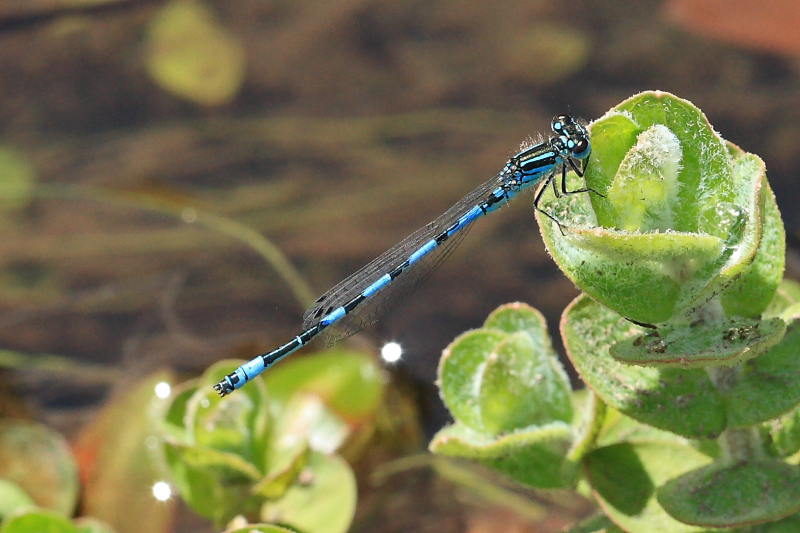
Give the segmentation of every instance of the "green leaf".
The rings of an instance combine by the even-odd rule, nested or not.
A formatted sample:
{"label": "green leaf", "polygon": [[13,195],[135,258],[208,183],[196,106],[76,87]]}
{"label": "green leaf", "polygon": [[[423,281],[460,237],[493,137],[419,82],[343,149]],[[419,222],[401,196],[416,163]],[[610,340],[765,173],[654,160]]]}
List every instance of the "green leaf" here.
{"label": "green leaf", "polygon": [[607,407],[603,424],[596,442],[597,447],[609,446],[615,444],[624,443],[633,444],[660,443],[685,445],[686,439],[672,432],[661,430],[649,425],[641,423],[623,414],[611,407]]}
{"label": "green leaf", "polygon": [[250,524],[245,527],[226,531],[225,533],[296,533],[297,530],[269,524]]}
{"label": "green leaf", "polygon": [[252,486],[261,476],[260,472],[252,465],[235,455],[217,451],[189,446],[167,440],[164,447],[165,457],[170,469],[174,482],[187,505],[199,515],[210,519],[220,526],[239,514],[249,516],[254,514],[258,507],[260,498],[254,497],[251,493]]}
{"label": "green leaf", "polygon": [[278,439],[274,446],[270,451],[270,456],[268,461],[269,469],[267,475],[252,488],[252,492],[268,499],[276,499],[281,497],[295,480],[302,469],[306,466],[310,450],[306,439]]}
{"label": "green leaf", "polygon": [[540,488],[558,488],[566,485],[562,475],[562,464],[572,439],[571,427],[562,422],[554,422],[545,426],[534,426],[496,437],[475,431],[462,423],[458,422],[441,430],[435,435],[429,446],[431,451],[438,454],[476,460],[525,484]]}
{"label": "green leaf", "polygon": [[583,520],[563,532],[566,533],[607,533],[614,525],[608,517],[603,514],[598,514],[589,517]]}
{"label": "green leaf", "polygon": [[761,356],[747,362],[738,376],[738,380],[725,393],[728,415],[728,426],[734,428],[745,428],[775,418],[800,404],[800,328],[800,323],[791,325],[780,343]]}
{"label": "green leaf", "polygon": [[508,335],[487,358],[481,382],[479,401],[483,426],[486,431],[494,435],[533,425],[542,425],[559,420],[569,423],[572,418],[572,408],[569,396],[570,388],[564,374],[553,368],[554,356],[542,351],[526,331]]}
{"label": "green leaf", "polygon": [[169,402],[160,420],[160,430],[165,434],[177,441],[189,443],[192,438],[191,431],[186,427],[188,403],[198,390],[198,380],[190,380],[172,388]]}
{"label": "green leaf", "polygon": [[[101,519],[122,533],[134,533],[145,530],[149,533],[162,533],[170,529],[175,501],[161,502],[153,497],[151,487],[167,474],[163,464],[158,429],[166,401],[155,396],[155,386],[161,382],[168,382],[172,379],[167,372],[159,372],[133,385],[131,389],[111,399],[93,418],[92,422],[82,428],[74,448],[75,454],[79,459],[82,480],[81,505],[82,513]],[[99,525],[86,533],[95,533]]]}
{"label": "green leaf", "polygon": [[104,522],[103,522],[92,517],[82,517],[75,520],[74,523],[77,529],[78,533],[116,533],[116,530]]}
{"label": "green leaf", "polygon": [[459,336],[445,349],[439,362],[439,380],[442,399],[454,418],[475,429],[482,430],[483,426],[479,401],[480,381],[488,355],[506,336],[503,332],[489,329],[469,331]]}
{"label": "green leaf", "polygon": [[800,529],[800,515],[796,514],[774,522],[764,523],[741,529],[734,530],[735,533],[797,533]]}
{"label": "green leaf", "polygon": [[596,441],[609,415],[609,410],[606,404],[587,388],[573,394],[573,406],[578,407],[577,401],[583,398],[583,405],[579,408],[580,416],[574,417],[572,422],[573,430],[573,442],[567,455],[563,471],[564,479],[569,480],[574,478],[576,468],[584,456],[596,446]]}
{"label": "green leaf", "polygon": [[762,355],[746,362],[731,383],[720,389],[713,385],[707,372],[697,369],[657,368],[622,364],[610,356],[610,347],[615,343],[636,338],[644,333],[644,329],[634,325],[583,295],[570,304],[562,316],[561,330],[568,356],[582,378],[606,403],[636,420],[691,438],[716,438],[726,427],[739,428],[751,426],[779,416],[800,403],[800,359],[796,355],[800,349],[800,327],[791,326],[780,342]]}
{"label": "green leaf", "polygon": [[35,503],[21,488],[12,482],[0,478],[0,523],[8,516],[12,513],[26,507],[34,507]]}
{"label": "green leaf", "polygon": [[746,462],[730,465],[715,463],[686,473],[665,483],[658,491],[658,501],[669,514],[684,523],[715,527],[732,527],[774,521],[790,515],[800,510],[800,469],[779,461],[761,461],[750,463]]}
{"label": "green leaf", "polygon": [[21,421],[6,420],[0,422],[0,477],[19,486],[38,506],[53,510],[65,516],[71,516],[76,504],[79,490],[77,468],[69,446],[61,435],[41,424]]}
{"label": "green leaf", "polygon": [[[586,171],[586,185],[602,194],[574,195],[560,201],[547,192],[540,207],[570,228],[565,236],[557,224],[536,212],[544,240],[555,261],[567,276],[588,295],[624,316],[643,324],[664,324],[705,304],[737,280],[751,262],[759,245],[763,217],[759,217],[758,200],[764,174],[763,162],[754,155],[731,153],[696,107],[667,93],[647,91],[624,102],[590,126],[592,150]],[[738,289],[749,289],[762,273],[767,284],[751,294],[759,298],[758,306],[766,305],[775,272],[767,272],[768,258],[749,273]],[[767,256],[778,251],[777,246],[764,244]],[[727,303],[734,309],[735,296]]]}
{"label": "green leaf", "polygon": [[289,402],[284,408],[276,425],[274,441],[276,446],[286,443],[291,446],[302,441],[307,442],[311,449],[324,453],[332,453],[340,448],[350,434],[350,427],[335,414],[328,410],[322,400],[315,394],[298,394],[292,396]]}
{"label": "green leaf", "polygon": [[270,396],[287,403],[291,395],[298,393],[312,393],[318,395],[329,409],[349,421],[359,422],[373,414],[380,404],[386,379],[384,373],[367,353],[333,350],[307,357],[296,358],[276,366],[263,376]]}
{"label": "green leaf", "polygon": [[43,510],[32,510],[19,515],[12,516],[2,523],[2,527],[0,527],[0,533],[78,533],[78,529],[68,520],[59,514]]}
{"label": "green leaf", "polygon": [[242,361],[225,360],[214,364],[205,371],[198,382],[198,389],[186,404],[185,423],[189,432],[190,442],[198,446],[235,454],[255,465],[262,473],[265,467],[264,462],[271,429],[271,418],[268,399],[263,381],[257,378],[253,380],[238,394],[220,398],[212,388],[214,384],[237,368]]}
{"label": "green leaf", "polygon": [[311,452],[307,468],[299,475],[298,482],[291,486],[280,500],[265,503],[261,510],[261,517],[266,522],[275,522],[288,525],[302,531],[318,533],[345,533],[349,528],[355,512],[357,491],[354,475],[348,464],[342,458]]}
{"label": "green leaf", "polygon": [[36,171],[32,163],[20,152],[12,147],[0,145],[0,213],[5,213],[9,211],[18,211],[27,205],[32,195],[36,182]]}
{"label": "green leaf", "polygon": [[701,321],[662,328],[617,343],[610,348],[611,357],[628,364],[663,367],[688,368],[715,366],[732,366],[737,363],[757,357],[767,351],[781,340],[786,328],[785,322],[778,317],[765,321],[736,317],[711,323]]}
{"label": "green leaf", "polygon": [[[785,261],[785,231],[774,195],[770,188],[765,176],[762,180],[758,202],[758,210],[761,221],[761,236],[754,259],[739,276],[722,294],[721,302],[727,316],[759,317],[769,305],[782,278]],[[735,158],[743,157],[747,155],[737,147],[729,143],[729,149]]]}
{"label": "green leaf", "polygon": [[166,440],[165,448],[171,450],[171,455],[192,468],[214,473],[221,482],[240,480],[257,481],[261,476],[261,472],[252,464],[248,462],[240,456],[235,454],[197,446],[187,445]]}
{"label": "green leaf", "polygon": [[538,311],[522,303],[514,303],[499,307],[487,318],[483,329],[468,332],[458,337],[444,352],[439,366],[440,386],[443,400],[456,418],[477,430],[495,435],[534,425],[548,424],[556,420],[570,422],[573,416],[569,381],[552,348],[544,319]]}
{"label": "green leaf", "polygon": [[596,449],[585,458],[586,474],[603,511],[618,525],[627,531],[645,531],[649,533],[694,533],[703,529],[678,522],[663,510],[656,499],[656,489],[669,479],[710,462],[709,458],[684,444],[659,442],[645,443],[638,444],[622,443]]}
{"label": "green leaf", "polygon": [[764,318],[772,318],[780,315],[789,308],[800,304],[800,283],[790,279],[783,279],[779,284],[777,289],[772,299],[763,313]]}
{"label": "green leaf", "polygon": [[788,457],[800,451],[800,405],[788,412],[778,418],[765,422],[762,433],[767,434],[766,445],[768,449],[773,455],[781,457]]}
{"label": "green leaf", "polygon": [[[637,142],[641,142],[641,134],[656,126],[665,126],[678,144],[680,152],[680,166],[676,180],[681,184],[672,193],[682,204],[679,211],[674,213],[675,220],[669,227],[675,231],[696,232],[699,228],[700,215],[707,207],[715,205],[720,201],[733,201],[731,172],[725,145],[710,125],[702,112],[689,102],[663,92],[644,92],[633,96],[615,107],[608,115],[622,114],[630,118],[637,130]],[[598,176],[590,163],[587,173],[587,183],[593,188],[595,179],[613,186],[614,180],[620,177],[620,168],[615,169],[613,175]],[[590,130],[593,148],[592,159],[605,157],[605,149],[596,145],[600,140],[591,125]],[[654,157],[647,151],[652,150],[656,152],[667,149],[662,142],[651,147],[647,145],[640,147],[640,158]],[[611,198],[592,198],[594,204],[611,203]],[[610,226],[609,221],[599,220],[601,226]],[[626,149],[626,156],[631,157],[630,152]],[[624,164],[624,155],[619,167]],[[626,211],[631,206],[622,206]],[[660,157],[672,157],[668,154]],[[651,201],[646,198],[643,202]]]}
{"label": "green leaf", "polygon": [[203,3],[193,0],[173,0],[162,7],[149,23],[146,38],[146,68],[154,81],[166,90],[180,97],[202,105],[215,106],[228,103],[236,96],[244,80],[246,61],[244,49],[240,41],[219,24],[211,10]]}
{"label": "green leaf", "polygon": [[561,331],[567,353],[573,365],[584,381],[604,402],[636,420],[692,438],[715,438],[725,429],[727,421],[725,403],[709,380],[707,373],[699,369],[678,370],[625,365],[611,357],[609,351],[612,344],[643,334],[644,330],[585,296],[578,296],[562,314]]}

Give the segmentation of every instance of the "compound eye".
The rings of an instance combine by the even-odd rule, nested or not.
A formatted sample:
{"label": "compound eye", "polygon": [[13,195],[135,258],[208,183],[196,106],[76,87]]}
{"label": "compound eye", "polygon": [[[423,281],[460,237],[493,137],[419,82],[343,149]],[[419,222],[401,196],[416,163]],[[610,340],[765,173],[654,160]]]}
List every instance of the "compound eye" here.
{"label": "compound eye", "polygon": [[571,156],[577,159],[582,159],[586,158],[589,154],[589,150],[590,146],[588,139],[582,138],[574,142],[574,144],[571,148]]}

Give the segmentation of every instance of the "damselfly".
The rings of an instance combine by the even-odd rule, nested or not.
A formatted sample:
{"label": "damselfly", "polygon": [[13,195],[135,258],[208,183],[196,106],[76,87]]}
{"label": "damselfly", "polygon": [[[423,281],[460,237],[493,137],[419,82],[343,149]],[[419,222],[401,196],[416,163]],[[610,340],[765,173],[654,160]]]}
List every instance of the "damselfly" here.
{"label": "damselfly", "polygon": [[[376,321],[431,274],[457,246],[475,220],[499,208],[525,188],[538,187],[533,203],[537,210],[543,192],[552,181],[556,196],[560,196],[554,177],[561,171],[561,194],[570,194],[592,190],[587,188],[567,192],[566,181],[567,170],[572,169],[582,178],[590,151],[590,145],[586,129],[569,115],[559,115],[552,120],[551,127],[555,135],[548,140],[525,148],[511,158],[497,175],[468,194],[438,218],[405,239],[317,299],[304,315],[304,331],[289,342],[244,364],[218,382],[213,388],[222,396],[231,393],[281,359],[318,337],[322,338],[327,346],[337,343]],[[560,226],[558,221],[545,211],[538,210]]]}

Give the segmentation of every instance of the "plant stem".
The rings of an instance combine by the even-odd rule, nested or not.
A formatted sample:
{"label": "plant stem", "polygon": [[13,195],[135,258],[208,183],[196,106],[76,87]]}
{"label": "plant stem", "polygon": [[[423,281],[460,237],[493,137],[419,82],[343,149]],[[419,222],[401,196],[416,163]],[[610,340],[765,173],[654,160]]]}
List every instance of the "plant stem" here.
{"label": "plant stem", "polygon": [[[738,429],[730,428],[726,429],[717,439],[721,450],[721,460],[726,463],[736,463],[749,460],[759,460],[765,457],[764,447],[756,427]],[[738,381],[743,369],[743,362],[731,367],[707,367],[706,370],[715,388],[722,393],[727,393]]]}

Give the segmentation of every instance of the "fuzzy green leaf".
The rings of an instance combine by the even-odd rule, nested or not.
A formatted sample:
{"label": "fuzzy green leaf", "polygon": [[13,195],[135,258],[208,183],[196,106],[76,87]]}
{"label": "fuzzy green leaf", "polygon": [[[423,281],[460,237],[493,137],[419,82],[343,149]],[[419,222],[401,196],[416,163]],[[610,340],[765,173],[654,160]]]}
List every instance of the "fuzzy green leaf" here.
{"label": "fuzzy green leaf", "polygon": [[487,359],[482,378],[479,400],[483,425],[486,431],[494,435],[533,425],[540,425],[559,420],[569,423],[572,418],[572,408],[569,396],[569,384],[553,367],[554,356],[539,350],[529,334],[524,331],[509,335],[496,346]]}
{"label": "fuzzy green leaf", "polygon": [[507,336],[503,332],[492,330],[473,330],[460,335],[445,349],[439,363],[439,377],[440,393],[445,404],[455,419],[477,430],[484,430],[478,397],[480,393],[480,381],[489,353]]}
{"label": "fuzzy green leaf", "polygon": [[606,403],[636,420],[689,437],[698,438],[716,438],[726,427],[725,402],[719,397],[706,372],[699,369],[682,370],[632,366],[621,363],[610,356],[609,349],[614,343],[641,335],[644,330],[585,296],[578,296],[562,314],[561,331],[567,353],[575,368],[589,387]]}
{"label": "fuzzy green leaf", "polygon": [[562,463],[572,438],[570,426],[562,422],[554,422],[545,426],[535,426],[518,430],[512,433],[494,437],[476,431],[462,423],[458,422],[439,431],[432,440],[429,447],[433,453],[476,460],[521,482],[539,488],[556,488],[565,486],[561,473]]}
{"label": "fuzzy green leaf", "polygon": [[[759,317],[772,300],[783,275],[785,260],[785,231],[774,195],[764,176],[759,193],[758,209],[761,220],[761,236],[754,259],[731,285],[727,287],[721,296],[721,302],[727,316]],[[734,145],[728,143],[729,150],[734,160],[734,169],[738,168],[736,161],[747,156],[743,151]]]}
{"label": "fuzzy green leaf", "polygon": [[483,329],[467,332],[459,337],[446,349],[440,362],[440,381],[442,397],[456,419],[476,430],[495,435],[534,425],[544,425],[556,420],[568,422],[572,420],[572,410],[569,381],[552,348],[543,316],[531,307],[519,302],[500,307],[487,318]]}
{"label": "fuzzy green leaf", "polygon": [[656,499],[656,488],[668,480],[682,473],[707,464],[711,459],[684,444],[658,442],[636,444],[622,443],[596,449],[586,457],[585,464],[587,476],[603,511],[617,524],[627,531],[645,531],[649,533],[700,533],[701,528],[680,523],[665,512]]}
{"label": "fuzzy green leaf", "polygon": [[777,417],[800,403],[800,358],[796,357],[800,350],[800,327],[791,326],[779,343],[760,356],[746,362],[731,383],[719,389],[712,383],[707,372],[700,369],[659,368],[627,365],[610,356],[612,344],[640,337],[646,331],[582,295],[572,302],[562,315],[561,331],[570,360],[583,379],[606,403],[636,420],[691,438],[716,438],[726,427],[743,428]]}
{"label": "fuzzy green leaf", "polygon": [[710,323],[698,321],[689,326],[685,325],[667,327],[619,342],[611,347],[610,354],[616,359],[627,364],[664,367],[689,368],[716,366],[728,366],[760,356],[781,340],[786,328],[785,322],[778,318],[764,321],[740,318],[733,318],[722,321]]}
{"label": "fuzzy green leaf", "polygon": [[778,520],[800,510],[800,468],[778,461],[763,461],[750,463],[745,462],[732,465],[712,464],[686,473],[665,483],[658,491],[658,501],[669,514],[682,522],[710,527],[731,527]]}
{"label": "fuzzy green leaf", "polygon": [[[570,229],[565,236],[553,221],[537,213],[543,239],[556,262],[571,280],[591,297],[639,323],[664,324],[704,304],[733,283],[754,259],[765,220],[759,213],[759,197],[768,208],[768,195],[759,196],[764,174],[763,162],[753,155],[737,153],[735,158],[708,123],[704,115],[688,102],[665,93],[647,92],[628,99],[590,126],[592,149],[585,176],[586,184],[600,194],[575,195],[559,200],[547,192],[540,206]],[[767,260],[753,268],[737,290],[749,290],[759,276],[774,284],[774,271],[767,272]],[[778,251],[779,230],[763,248],[767,256]],[[772,289],[767,286],[754,292],[763,308]],[[734,310],[736,298],[731,296],[728,306]]]}

